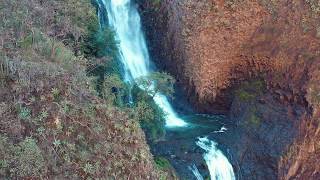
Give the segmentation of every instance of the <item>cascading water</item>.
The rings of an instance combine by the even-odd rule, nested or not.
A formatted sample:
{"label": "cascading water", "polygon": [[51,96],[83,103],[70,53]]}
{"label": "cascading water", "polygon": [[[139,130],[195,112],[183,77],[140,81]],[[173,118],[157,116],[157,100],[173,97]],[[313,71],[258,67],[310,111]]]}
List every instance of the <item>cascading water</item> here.
{"label": "cascading water", "polygon": [[[149,66],[149,54],[141,28],[140,16],[137,10],[133,5],[130,0],[97,0],[99,4],[100,14],[102,5],[107,12],[109,24],[115,31],[119,41],[120,51],[120,58],[124,66],[125,74],[125,80],[130,83],[133,83],[135,79],[147,75],[151,72],[151,68]],[[200,140],[196,143],[207,152],[204,156],[210,172],[211,178],[212,179],[234,180],[234,176],[232,167],[225,156],[215,146],[215,144],[207,139],[198,139]],[[188,125],[185,121],[178,117],[174,111],[167,98],[161,94],[157,94],[154,98],[155,103],[167,114],[166,119],[166,127],[182,127]],[[197,179],[203,179],[195,165],[191,169],[194,173]],[[206,143],[211,142],[211,145]],[[100,16],[101,22],[103,20]]]}
{"label": "cascading water", "polygon": [[206,137],[202,138],[198,138],[198,140],[196,144],[207,152],[204,154],[204,158],[208,167],[210,173],[211,179],[212,180],[235,180],[235,177],[232,166],[229,162],[228,160],[218,148],[217,150],[216,144],[215,142],[210,140]]}
{"label": "cascading water", "polygon": [[[131,82],[140,77],[148,75],[151,71],[149,64],[149,55],[141,28],[140,17],[136,8],[132,7],[130,0],[104,0],[103,2],[107,9],[109,23],[115,30],[118,38],[120,42],[121,59],[125,67],[125,71],[126,73],[125,77],[127,81]],[[154,98],[155,103],[167,114],[166,121],[166,126],[169,127],[179,126],[183,126],[188,125],[184,121],[177,116],[172,107],[168,101],[167,97],[161,94],[157,94]]]}
{"label": "cascading water", "polygon": [[194,163],[191,167],[190,165],[189,168],[193,173],[195,176],[197,180],[204,180],[197,167]]}

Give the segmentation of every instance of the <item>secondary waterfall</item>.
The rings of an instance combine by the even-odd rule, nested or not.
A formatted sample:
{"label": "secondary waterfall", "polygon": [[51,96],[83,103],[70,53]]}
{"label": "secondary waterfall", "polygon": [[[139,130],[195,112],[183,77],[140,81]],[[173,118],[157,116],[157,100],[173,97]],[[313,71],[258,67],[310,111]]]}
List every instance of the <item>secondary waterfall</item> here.
{"label": "secondary waterfall", "polygon": [[[101,16],[101,7],[102,5],[107,12],[109,24],[115,31],[118,41],[119,39],[120,58],[124,66],[125,74],[125,80],[132,83],[136,79],[142,76],[145,76],[152,72],[149,66],[150,61],[148,52],[143,33],[141,29],[141,25],[139,13],[130,0],[97,0],[99,4],[99,11],[100,21],[104,21]],[[211,179],[233,180],[234,178],[232,167],[225,156],[217,149],[216,149],[214,144],[208,145],[206,141],[201,139],[196,143],[207,152],[204,156],[210,172]],[[166,119],[166,127],[182,127],[188,125],[185,121],[178,117],[166,97],[161,94],[157,94],[154,98],[154,100],[159,107],[167,114]],[[194,172],[198,179],[203,179],[195,166],[193,166],[192,171]]]}
{"label": "secondary waterfall", "polygon": [[193,164],[192,166],[189,166],[189,168],[193,173],[195,176],[197,180],[204,180],[197,167],[195,167],[197,166]]}
{"label": "secondary waterfall", "polygon": [[210,140],[206,137],[202,138],[199,138],[196,144],[207,152],[204,154],[204,158],[208,167],[210,173],[211,179],[212,180],[235,180],[235,176],[234,174],[232,165],[230,164],[228,160],[218,148],[217,150],[216,144],[215,142]]}

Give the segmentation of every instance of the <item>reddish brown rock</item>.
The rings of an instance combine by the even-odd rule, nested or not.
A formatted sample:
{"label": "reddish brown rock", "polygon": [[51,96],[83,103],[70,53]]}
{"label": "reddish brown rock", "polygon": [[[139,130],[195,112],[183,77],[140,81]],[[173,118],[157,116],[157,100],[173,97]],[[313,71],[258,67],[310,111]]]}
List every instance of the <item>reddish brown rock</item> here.
{"label": "reddish brown rock", "polygon": [[[299,135],[294,144],[289,148],[279,164],[279,179],[315,179],[319,178],[319,167],[316,162],[319,158],[319,138],[320,70],[320,41],[319,37],[320,17],[319,4],[314,0],[285,0],[281,1],[269,0],[202,0],[198,1],[186,0],[179,1],[175,0],[164,0],[161,7],[156,10],[147,13],[143,16],[152,56],[157,65],[175,75],[179,83],[182,84],[189,96],[189,100],[201,111],[210,112],[225,112],[229,110],[234,99],[233,92],[238,89],[241,82],[249,81],[258,77],[264,79],[269,93],[283,106],[288,108],[287,116],[289,120],[298,115],[293,109],[297,106],[304,107],[305,112],[300,121]],[[277,127],[276,121],[273,126]]]}

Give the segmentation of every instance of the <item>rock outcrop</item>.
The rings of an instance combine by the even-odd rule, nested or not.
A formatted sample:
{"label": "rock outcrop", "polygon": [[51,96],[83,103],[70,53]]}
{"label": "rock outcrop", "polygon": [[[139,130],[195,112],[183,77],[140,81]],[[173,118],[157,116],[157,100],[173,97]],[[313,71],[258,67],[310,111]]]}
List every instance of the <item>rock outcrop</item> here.
{"label": "rock outcrop", "polygon": [[[236,125],[236,133],[241,139],[238,145],[229,144],[234,153],[237,163],[241,162],[243,167],[247,167],[246,172],[242,172],[242,177],[251,177],[260,179],[269,173],[272,177],[281,179],[302,178],[315,179],[319,178],[319,169],[314,162],[319,158],[319,146],[316,142],[319,138],[319,89],[319,66],[320,35],[319,12],[320,6],[313,0],[282,1],[264,0],[203,0],[197,1],[185,0],[181,1],[171,0],[165,0],[156,5],[149,2],[142,2],[141,10],[147,38],[153,59],[159,67],[168,71],[176,76],[178,83],[184,87],[190,100],[200,112],[228,113]],[[261,80],[266,88],[260,94],[254,86],[243,88],[243,84],[250,84],[257,79]],[[245,157],[241,155],[242,150],[252,146],[250,157]],[[264,173],[258,172],[262,169],[266,169]],[[253,127],[258,124],[258,128]]]}

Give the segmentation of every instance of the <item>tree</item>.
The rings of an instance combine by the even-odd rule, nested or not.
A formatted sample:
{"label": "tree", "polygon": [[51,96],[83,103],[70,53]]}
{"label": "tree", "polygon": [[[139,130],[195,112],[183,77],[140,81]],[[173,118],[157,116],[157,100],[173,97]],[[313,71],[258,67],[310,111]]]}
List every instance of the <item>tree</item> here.
{"label": "tree", "polygon": [[95,30],[93,29],[89,34],[87,38],[86,38],[82,47],[83,52],[87,55],[93,55],[98,58],[104,57],[104,56],[112,58],[116,57],[116,56],[118,52],[118,44],[119,44],[115,39],[115,32],[109,28],[108,29],[107,27],[102,30]]}
{"label": "tree", "polygon": [[141,124],[141,127],[146,130],[145,131],[149,140],[156,141],[164,137],[165,133],[165,127],[164,129],[165,123],[165,114],[161,108],[156,105],[153,100],[148,99],[150,100],[141,100],[137,102],[133,110],[134,116]]}
{"label": "tree", "polygon": [[174,86],[175,80],[172,76],[167,73],[154,72],[146,76],[141,77],[136,80],[137,86],[138,86],[144,90],[147,94],[153,97],[158,93],[160,93],[166,96],[170,96],[171,97],[174,92]]}

